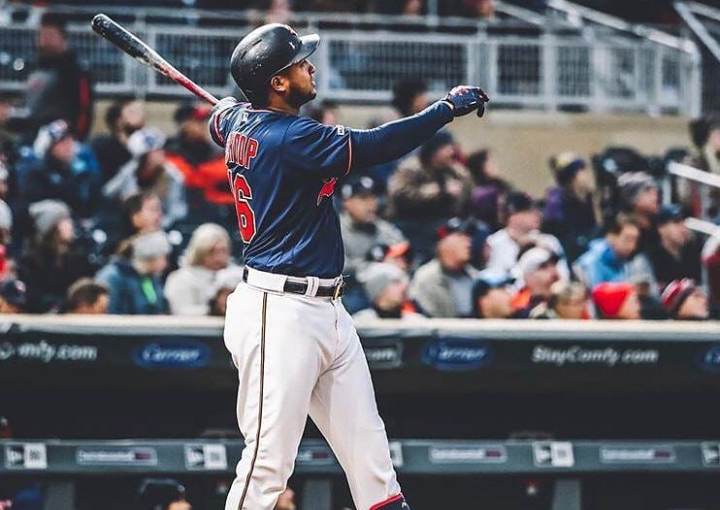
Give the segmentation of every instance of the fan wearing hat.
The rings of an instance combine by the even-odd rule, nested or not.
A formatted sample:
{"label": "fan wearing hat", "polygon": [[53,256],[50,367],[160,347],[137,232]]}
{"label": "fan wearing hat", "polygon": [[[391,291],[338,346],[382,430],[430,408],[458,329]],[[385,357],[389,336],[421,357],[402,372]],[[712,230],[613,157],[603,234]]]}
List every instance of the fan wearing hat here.
{"label": "fan wearing hat", "polygon": [[166,228],[187,215],[187,208],[183,175],[176,166],[167,160],[164,148],[166,139],[163,133],[155,128],[143,128],[133,133],[128,140],[128,149],[134,158],[120,168],[116,176],[106,183],[102,190],[103,195],[107,198],[122,201],[133,195],[142,192],[152,192],[161,199],[163,214],[163,227]]}
{"label": "fan wearing hat", "polygon": [[178,127],[176,134],[167,140],[165,147],[168,161],[175,165],[183,175],[188,193],[188,201],[204,200],[212,204],[229,205],[233,204],[233,198],[228,185],[227,172],[223,153],[217,145],[211,142],[207,128],[207,123],[211,108],[207,104],[188,102],[180,105],[175,112],[174,119]]}
{"label": "fan wearing hat", "polygon": [[372,178],[365,176],[345,183],[341,188],[342,210],[340,217],[340,222],[345,253],[345,271],[354,274],[367,267],[367,255],[372,247],[379,244],[392,245],[405,242],[403,234],[391,223],[378,217],[378,202],[376,184]]}
{"label": "fan wearing hat", "polygon": [[696,239],[685,225],[681,207],[675,204],[662,206],[656,218],[655,225],[659,238],[659,243],[649,247],[647,251],[648,257],[653,267],[654,274],[661,288],[665,287],[670,281],[688,278],[701,281],[701,247]]}
{"label": "fan wearing hat", "polygon": [[[490,248],[490,256],[486,267],[496,272],[509,273],[517,262],[521,247],[531,244],[545,247],[560,257],[564,259],[564,251],[557,238],[549,234],[540,233],[541,215],[540,205],[525,192],[512,192],[507,196],[504,206],[504,213],[506,221],[506,227],[490,235],[487,241]],[[559,267],[563,277],[567,276],[568,272],[566,264]]]}
{"label": "fan wearing hat", "polygon": [[177,481],[173,479],[144,479],[138,491],[138,504],[137,508],[140,510],[192,510],[192,506],[187,500],[185,487]]}
{"label": "fan wearing hat", "polygon": [[110,299],[108,313],[113,314],[138,315],[150,315],[167,314],[169,309],[163,290],[161,278],[167,267],[171,246],[165,233],[161,231],[156,231],[137,235],[130,240],[129,252],[122,256],[115,256],[96,276],[96,280],[108,287]]}
{"label": "fan wearing hat", "polygon": [[505,319],[514,317],[512,303],[512,294],[510,286],[515,279],[503,273],[496,273],[486,270],[481,272],[473,284],[472,293],[473,317],[489,319]]}
{"label": "fan wearing hat", "polygon": [[630,320],[637,320],[641,319],[641,304],[635,287],[633,284],[625,282],[606,282],[598,285],[592,290],[592,298],[601,319]]}
{"label": "fan wearing hat", "polygon": [[640,235],[638,250],[643,251],[659,242],[654,226],[654,222],[660,206],[658,184],[650,174],[642,171],[625,173],[619,176],[617,183],[621,211],[630,216],[640,228]]}
{"label": "fan wearing hat", "polygon": [[678,320],[705,320],[709,318],[709,308],[708,297],[702,287],[698,286],[695,281],[689,278],[685,278],[680,280],[675,280],[669,283],[662,294],[662,303],[669,316]]}
{"label": "fan wearing hat", "polygon": [[574,262],[581,254],[585,252],[591,239],[596,235],[598,226],[595,206],[593,199],[595,184],[593,176],[584,159],[575,153],[565,152],[552,157],[548,163],[558,185],[548,191],[543,212],[543,231],[555,235],[560,241],[567,255],[569,263]]}
{"label": "fan wearing hat", "polygon": [[25,313],[27,305],[27,293],[25,285],[22,281],[15,279],[8,279],[0,282],[0,314],[14,314]]}
{"label": "fan wearing hat", "polygon": [[40,128],[33,145],[33,151],[25,153],[18,163],[17,173],[18,177],[17,188],[22,202],[28,204],[47,199],[63,200],[78,216],[87,217],[94,213],[99,202],[100,170],[96,159],[89,147],[78,142],[74,137],[65,120],[57,120]]}
{"label": "fan wearing hat", "polygon": [[90,276],[94,273],[95,267],[81,244],[76,242],[75,230],[69,207],[65,203],[55,200],[44,200],[32,204],[29,209],[29,214],[33,224],[33,235],[27,247],[20,257],[18,265],[18,276],[27,285],[28,303],[28,311],[32,313],[43,313],[57,310],[64,299],[68,288],[80,278]]}
{"label": "fan wearing hat", "polygon": [[522,253],[513,271],[523,283],[523,287],[513,296],[512,303],[513,311],[528,316],[530,310],[541,303],[545,303],[551,298],[551,286],[561,278],[558,268],[559,257],[549,249],[537,246],[533,246]]}
{"label": "fan wearing hat", "polygon": [[408,299],[408,289],[409,277],[405,272],[394,264],[382,263],[373,263],[366,267],[358,276],[367,297],[371,304],[369,308],[361,310],[353,315],[354,319],[368,318],[397,319],[409,319],[421,317],[416,311],[413,305]]}
{"label": "fan wearing hat", "polygon": [[479,272],[472,265],[472,237],[476,227],[473,223],[456,218],[452,218],[441,225],[437,230],[438,239],[435,258],[419,268],[412,279],[410,290],[410,296],[424,314],[434,318],[450,318],[469,317],[472,313],[472,286]]}
{"label": "fan wearing hat", "polygon": [[472,187],[472,180],[468,171],[457,162],[457,147],[451,133],[443,130],[438,132],[427,142],[420,147],[418,157],[411,157],[401,163],[398,169],[389,180],[388,186],[391,214],[395,220],[429,222],[442,220],[455,216],[462,215],[467,211]]}

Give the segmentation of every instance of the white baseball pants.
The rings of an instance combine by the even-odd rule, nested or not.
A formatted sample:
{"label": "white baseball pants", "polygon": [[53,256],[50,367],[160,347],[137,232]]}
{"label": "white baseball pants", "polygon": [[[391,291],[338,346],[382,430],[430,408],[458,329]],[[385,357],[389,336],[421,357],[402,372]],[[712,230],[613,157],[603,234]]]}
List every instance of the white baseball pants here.
{"label": "white baseball pants", "polygon": [[228,299],[224,334],[225,344],[239,373],[237,417],[245,445],[224,510],[272,510],[293,471],[295,460],[308,414],[325,437],[345,472],[357,510],[376,508],[399,497],[400,489],[390,457],[384,424],[378,413],[368,365],[352,320],[339,299],[312,297],[281,292],[286,277],[251,270],[249,283],[241,283]]}

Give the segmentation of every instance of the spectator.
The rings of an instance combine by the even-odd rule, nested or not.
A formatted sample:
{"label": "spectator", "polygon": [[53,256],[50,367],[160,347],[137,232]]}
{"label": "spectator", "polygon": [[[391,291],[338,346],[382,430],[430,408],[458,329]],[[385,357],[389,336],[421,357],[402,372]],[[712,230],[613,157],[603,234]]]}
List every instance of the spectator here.
{"label": "spectator", "polygon": [[238,266],[231,266],[218,272],[217,281],[218,282],[213,294],[210,304],[210,315],[224,317],[227,309],[227,298],[235,289],[242,280],[243,269]]}
{"label": "spectator", "polygon": [[414,115],[425,109],[429,104],[427,93],[427,85],[422,79],[415,77],[411,77],[398,81],[393,88],[393,95],[392,104],[397,114],[397,118],[401,118]]}
{"label": "spectator", "polygon": [[371,248],[377,244],[393,245],[405,241],[404,236],[394,225],[378,217],[378,200],[374,181],[369,177],[362,177],[353,181],[348,182],[341,187],[342,206],[343,210],[340,215],[340,219],[345,255],[345,270],[352,275],[362,270],[367,264],[366,258]]}
{"label": "spectator", "polygon": [[186,492],[185,487],[175,480],[171,479],[144,479],[139,489],[139,510],[192,510],[192,507],[186,498]]}
{"label": "spectator", "polygon": [[597,224],[595,206],[593,201],[594,181],[591,171],[582,158],[575,154],[566,152],[553,157],[550,161],[550,167],[554,175],[558,187],[549,189],[543,215],[543,223],[542,230],[557,237],[562,245],[569,263],[573,263],[579,256],[587,250],[590,241],[597,233]]}
{"label": "spectator", "polygon": [[5,163],[2,158],[3,156],[2,152],[0,152],[0,200],[8,201],[9,195],[9,182],[10,176],[7,165]]}
{"label": "spectator", "polygon": [[295,492],[288,486],[280,495],[277,502],[274,510],[296,510],[295,497]]}
{"label": "spectator", "polygon": [[700,246],[685,225],[681,207],[677,205],[668,205],[661,208],[656,219],[656,227],[660,240],[658,244],[649,247],[647,251],[648,257],[652,265],[655,277],[660,287],[664,288],[670,281],[690,278],[700,282],[701,276]]}
{"label": "spectator", "polygon": [[41,313],[57,310],[64,299],[70,285],[82,277],[89,276],[94,272],[94,268],[87,255],[83,250],[81,244],[76,242],[75,232],[70,210],[65,203],[54,200],[44,200],[30,205],[29,212],[34,224],[34,234],[18,265],[18,276],[27,285],[28,301],[28,312]]}
{"label": "spectator", "polygon": [[107,286],[109,290],[110,300],[108,312],[112,314],[141,315],[150,315],[167,314],[168,308],[160,278],[167,266],[168,258],[171,248],[166,235],[160,231],[136,235],[130,242],[129,251],[125,257],[117,256],[111,262],[98,272],[96,279]]}
{"label": "spectator", "polygon": [[27,204],[47,199],[61,200],[69,206],[74,213],[84,218],[93,214],[99,202],[99,187],[100,173],[97,161],[88,146],[78,143],[72,135],[67,123],[63,120],[57,120],[39,129],[33,148],[33,153],[27,155],[18,164],[18,185],[23,203]]}
{"label": "spectator", "polygon": [[13,226],[13,216],[10,208],[4,200],[0,199],[0,245],[6,246],[6,247],[10,245],[12,239],[11,234]]}
{"label": "spectator", "polygon": [[28,126],[29,139],[33,138],[38,128],[58,119],[66,120],[73,134],[80,140],[85,140],[90,130],[93,111],[93,94],[88,71],[78,60],[74,53],[68,47],[68,40],[65,21],[56,13],[48,11],[42,15],[37,36],[38,60],[38,68],[30,76],[26,86],[25,101],[29,111]]}
{"label": "spectator", "polygon": [[593,301],[602,319],[633,320],[639,320],[641,317],[641,307],[637,292],[633,284],[625,282],[606,282],[600,284],[593,288],[592,295]]}
{"label": "spectator", "polygon": [[522,279],[524,286],[513,296],[512,303],[513,311],[527,317],[532,309],[541,303],[547,303],[551,296],[551,288],[554,283],[560,280],[558,265],[559,257],[549,249],[536,246],[530,248],[521,255],[515,268],[517,275]]}
{"label": "spectator", "polygon": [[163,215],[163,227],[166,228],[186,216],[187,208],[183,184],[184,180],[182,174],[175,165],[166,160],[164,149],[165,137],[159,130],[152,128],[145,128],[133,133],[128,140],[128,148],[133,156],[132,160],[125,164],[114,178],[109,181],[103,188],[104,197],[125,200],[130,196],[140,192],[152,192],[161,200]]}
{"label": "spectator", "polygon": [[125,99],[114,102],[106,111],[105,120],[109,133],[95,136],[90,144],[98,160],[102,176],[102,186],[115,176],[121,167],[133,158],[127,146],[129,136],[145,126],[145,113],[141,101]]}
{"label": "spectator", "polygon": [[472,177],[475,187],[472,192],[471,207],[474,216],[488,225],[493,232],[501,228],[505,220],[502,216],[499,205],[512,187],[498,175],[501,173],[488,148],[470,154],[467,158],[466,165]]}
{"label": "spectator", "polygon": [[504,319],[513,318],[512,297],[510,286],[515,280],[504,273],[495,273],[487,270],[481,272],[472,289],[473,316],[478,318],[489,319]]}
{"label": "spectator", "polygon": [[[509,273],[518,260],[518,256],[522,247],[531,244],[549,249],[559,257],[564,259],[564,252],[558,239],[551,235],[538,232],[541,222],[540,206],[529,195],[523,192],[512,192],[507,197],[504,207],[504,213],[507,223],[506,227],[489,236],[487,241],[490,248],[490,256],[486,267],[496,272]],[[568,271],[566,267],[561,266],[561,275],[566,278]]]}
{"label": "spectator", "polygon": [[567,319],[580,320],[589,319],[587,307],[587,301],[588,297],[586,288],[581,284],[577,282],[563,281],[559,281],[552,284],[550,288],[550,297],[547,303],[542,303],[531,310],[530,317],[537,319]]}
{"label": "spectator", "polygon": [[607,232],[604,238],[591,243],[590,249],[577,260],[573,267],[576,274],[587,288],[594,288],[602,282],[619,282],[646,283],[650,285],[652,294],[657,294],[657,285],[649,262],[643,254],[636,254],[640,233],[638,226],[632,218],[625,214],[621,213],[610,221],[606,228]]}
{"label": "spectator", "polygon": [[[212,204],[229,205],[234,204],[228,183],[227,170],[222,151],[210,140],[207,122],[210,111],[210,105],[196,103],[184,103],[175,111],[174,119],[178,126],[178,133],[169,139],[165,146],[168,161],[177,167],[183,175],[185,185],[188,189],[200,193],[200,198]],[[193,205],[197,207],[201,205],[195,200]]]}
{"label": "spectator", "polygon": [[424,14],[424,6],[422,0],[404,0],[402,7],[401,14],[407,17],[413,17],[420,16]]}
{"label": "spectator", "polygon": [[90,278],[82,278],[69,287],[63,310],[65,314],[77,314],[100,315],[108,313],[109,301],[109,289],[104,285],[97,282]]}
{"label": "spectator", "polygon": [[230,262],[230,238],[226,230],[217,224],[207,223],[198,227],[193,233],[184,254],[184,260],[181,267],[168,276],[165,286],[165,294],[169,302],[171,313],[177,315],[190,315],[199,316],[208,315],[219,272],[227,267]]}
{"label": "spectator", "polygon": [[[691,138],[695,148],[693,153],[687,159],[686,163],[693,167],[720,176],[720,118],[703,117],[692,121],[689,126]],[[689,209],[694,217],[707,217],[717,220],[720,215],[720,194],[717,190],[711,191],[711,199],[703,208],[701,202],[701,188],[696,184],[680,179],[679,184],[679,192],[682,201]]]}
{"label": "spectator", "polygon": [[440,238],[437,244],[435,258],[418,269],[411,282],[410,297],[418,305],[421,312],[433,318],[446,318],[469,317],[472,311],[472,286],[478,272],[470,263],[472,255],[471,227],[466,223],[453,218],[445,223],[438,233]]}
{"label": "spectator", "polygon": [[706,320],[709,316],[708,297],[703,289],[696,284],[692,279],[686,278],[679,280],[675,280],[669,283],[662,294],[662,303],[665,309],[671,318],[679,320]]}
{"label": "spectator", "polygon": [[27,293],[25,284],[21,281],[16,279],[7,279],[0,282],[0,314],[18,314],[26,312],[27,302]]}
{"label": "spectator", "polygon": [[395,265],[384,263],[373,263],[365,268],[358,276],[370,302],[370,307],[355,313],[352,318],[359,319],[408,319],[420,317],[407,296],[409,278],[407,274]]}
{"label": "spectator", "polygon": [[463,16],[481,19],[487,21],[496,19],[495,0],[462,0],[461,5],[461,15]]}
{"label": "spectator", "polygon": [[655,180],[648,174],[644,172],[630,172],[621,175],[618,179],[618,186],[621,209],[632,217],[640,230],[640,236],[637,251],[643,251],[659,242],[654,225],[655,217],[659,210],[659,191]]}
{"label": "spectator", "polygon": [[[707,240],[703,248],[702,255],[702,261],[707,273],[707,279],[710,296],[711,309],[715,312],[720,311],[720,230],[716,230],[714,234]],[[715,313],[712,315],[720,315]]]}
{"label": "spectator", "polygon": [[312,105],[308,107],[308,116],[320,123],[326,125],[337,125],[339,120],[339,105],[334,101],[326,99],[320,102],[318,106]]}

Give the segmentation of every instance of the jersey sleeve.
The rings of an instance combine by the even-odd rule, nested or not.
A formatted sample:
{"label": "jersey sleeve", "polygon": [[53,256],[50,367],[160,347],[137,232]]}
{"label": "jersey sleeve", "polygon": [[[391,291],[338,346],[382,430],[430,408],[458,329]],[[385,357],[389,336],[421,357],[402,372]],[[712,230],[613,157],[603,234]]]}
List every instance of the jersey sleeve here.
{"label": "jersey sleeve", "polygon": [[352,164],[352,146],[350,134],[350,129],[340,125],[334,126],[323,125],[312,119],[306,118],[297,118],[287,129],[284,140],[283,159],[284,166],[291,168],[304,173],[312,173],[323,179],[343,176],[348,173]]}
{"label": "jersey sleeve", "polygon": [[228,128],[228,123],[229,111],[239,104],[237,100],[233,97],[225,97],[218,102],[212,109],[208,122],[209,133],[213,141],[219,146],[224,147]]}

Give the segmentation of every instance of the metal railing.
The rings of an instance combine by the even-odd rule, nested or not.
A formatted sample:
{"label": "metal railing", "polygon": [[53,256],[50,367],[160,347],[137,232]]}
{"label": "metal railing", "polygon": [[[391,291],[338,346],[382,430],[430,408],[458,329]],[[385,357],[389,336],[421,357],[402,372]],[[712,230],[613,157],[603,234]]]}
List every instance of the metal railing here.
{"label": "metal railing", "polygon": [[[700,60],[696,46],[688,41],[676,47],[640,37],[589,37],[583,33],[563,35],[549,31],[528,36],[486,32],[479,23],[452,19],[442,21],[444,27],[475,26],[474,33],[409,32],[378,30],[342,30],[326,28],[316,19],[309,28],[320,32],[323,42],[314,59],[320,96],[345,101],[388,102],[393,84],[401,79],[419,77],[427,81],[432,95],[439,96],[455,85],[462,83],[481,83],[493,101],[493,105],[551,110],[567,108],[596,112],[622,112],[673,113],[696,116],[700,110]],[[126,25],[182,71],[216,95],[232,92],[233,86],[228,70],[228,61],[234,45],[251,27],[238,28],[233,26],[193,27],[176,23],[146,23],[147,18],[134,18]],[[71,45],[92,70],[99,95],[125,95],[167,97],[181,97],[187,93],[168,80],[143,67],[91,32],[87,24],[73,23],[70,27]],[[0,30],[0,89],[21,91],[36,63],[34,25],[29,21],[24,24],[12,24]]]}

